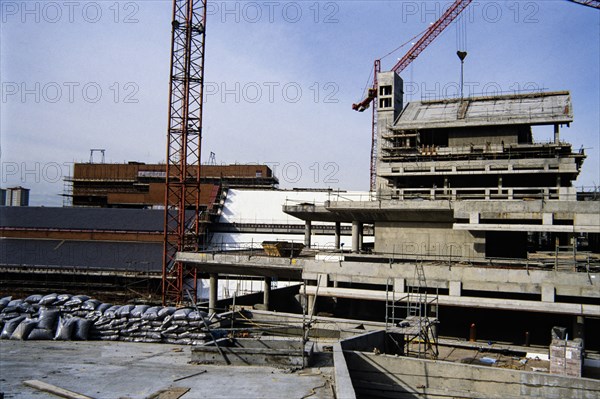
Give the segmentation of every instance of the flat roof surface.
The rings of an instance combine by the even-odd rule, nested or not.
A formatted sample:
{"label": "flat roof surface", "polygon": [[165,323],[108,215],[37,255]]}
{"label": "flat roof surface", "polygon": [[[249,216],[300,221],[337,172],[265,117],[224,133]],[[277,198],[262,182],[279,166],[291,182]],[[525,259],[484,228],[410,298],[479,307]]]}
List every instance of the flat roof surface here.
{"label": "flat roof surface", "polygon": [[394,130],[424,129],[456,127],[499,125],[516,125],[520,124],[533,125],[538,125],[560,123],[568,123],[573,121],[573,113],[570,93],[566,91],[554,92],[530,93],[465,98],[428,101],[420,101],[410,102],[403,111],[395,123]]}
{"label": "flat roof surface", "polygon": [[12,266],[35,266],[65,268],[71,269],[75,266],[79,269],[132,270],[144,272],[157,272],[162,270],[163,243],[137,242],[81,241],[38,239],[22,239],[0,238],[0,264]]}
{"label": "flat roof surface", "polygon": [[[190,346],[138,343],[94,341],[82,342],[20,341],[2,340],[0,344],[0,391],[8,398],[36,399],[57,397],[23,385],[21,381],[34,379],[98,399],[127,398],[131,399],[146,398],[159,391],[172,387],[186,387],[191,389],[182,398],[271,398],[275,399],[308,397],[328,399],[334,397],[329,383],[331,367],[309,368],[292,373],[288,370],[268,367],[248,367],[201,365],[189,364],[191,357]],[[189,376],[205,370],[205,373],[176,381],[179,378]]]}
{"label": "flat roof surface", "polygon": [[14,228],[61,229],[88,230],[106,230],[129,231],[162,232],[164,223],[164,210],[103,208],[67,207],[10,207],[0,206],[0,226]]}

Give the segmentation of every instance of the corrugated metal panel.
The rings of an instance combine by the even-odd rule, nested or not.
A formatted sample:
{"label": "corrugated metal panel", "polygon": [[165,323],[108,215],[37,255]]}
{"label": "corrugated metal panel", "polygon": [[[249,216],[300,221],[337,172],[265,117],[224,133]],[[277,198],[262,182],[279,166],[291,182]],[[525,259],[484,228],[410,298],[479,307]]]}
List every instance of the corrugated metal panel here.
{"label": "corrugated metal panel", "polygon": [[3,255],[1,261],[3,265],[18,266],[32,266],[51,267],[104,269],[113,270],[126,270],[159,272],[162,268],[162,243],[101,242],[97,241],[75,241],[41,240],[0,239],[0,251]]}
{"label": "corrugated metal panel", "polygon": [[164,217],[164,210],[132,209],[96,208],[63,208],[41,207],[0,207],[0,223],[1,227],[24,228],[80,229],[135,231],[163,231]]}

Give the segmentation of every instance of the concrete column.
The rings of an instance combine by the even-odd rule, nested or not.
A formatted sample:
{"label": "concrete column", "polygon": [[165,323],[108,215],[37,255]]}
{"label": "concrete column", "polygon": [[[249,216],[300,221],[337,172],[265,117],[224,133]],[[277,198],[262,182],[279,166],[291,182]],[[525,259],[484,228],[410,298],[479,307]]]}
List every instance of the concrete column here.
{"label": "concrete column", "polygon": [[459,281],[450,281],[449,284],[449,295],[452,296],[461,296],[462,287],[462,283]]}
{"label": "concrete column", "polygon": [[542,302],[555,302],[555,286],[543,285],[542,288],[542,293],[541,298],[542,296]]}
{"label": "concrete column", "polygon": [[209,278],[210,283],[209,290],[209,314],[211,314],[217,312],[217,307],[216,309],[218,297],[218,274],[210,274],[210,280]]}
{"label": "concrete column", "polygon": [[359,235],[358,233],[359,223],[354,221],[352,223],[352,252],[356,254],[359,250]]}
{"label": "concrete column", "polygon": [[311,244],[312,227],[311,223],[312,222],[307,220],[306,222],[305,220],[305,236],[304,243],[305,247],[310,248]]}
{"label": "concrete column", "polygon": [[[573,338],[579,338],[583,340],[584,340],[584,338],[585,318],[582,316],[574,316],[573,321]],[[584,348],[585,346],[585,340],[584,342]]]}
{"label": "concrete column", "polygon": [[559,144],[560,140],[560,134],[559,136],[560,129],[558,124],[555,124],[554,127],[554,142],[555,144]]}
{"label": "concrete column", "polygon": [[362,250],[363,244],[363,224],[361,223],[359,223],[359,252],[363,251]]}
{"label": "concrete column", "polygon": [[472,224],[479,224],[480,220],[480,216],[479,212],[470,212],[469,219],[469,223]]}
{"label": "concrete column", "polygon": [[340,249],[341,245],[341,223],[339,222],[335,222],[335,250]]}
{"label": "concrete column", "polygon": [[265,277],[264,281],[263,300],[263,305],[265,306],[265,310],[269,310],[270,303],[271,285],[272,279],[269,277]]}
{"label": "concrete column", "polygon": [[406,280],[403,278],[394,278],[393,287],[395,293],[406,293]]}

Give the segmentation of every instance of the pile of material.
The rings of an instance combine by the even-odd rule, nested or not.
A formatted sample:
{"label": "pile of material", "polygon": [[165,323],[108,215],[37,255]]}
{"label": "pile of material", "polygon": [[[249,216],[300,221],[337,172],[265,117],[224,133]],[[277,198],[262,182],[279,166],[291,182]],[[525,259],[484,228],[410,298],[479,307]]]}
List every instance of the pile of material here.
{"label": "pile of material", "polygon": [[24,299],[14,300],[10,297],[0,298],[0,339],[31,340],[100,340],[184,344],[204,344],[207,332],[204,321],[208,315],[204,312],[185,308],[177,309],[173,307],[151,307],[147,305],[113,305],[101,302],[83,295],[51,294],[45,295],[32,295]]}

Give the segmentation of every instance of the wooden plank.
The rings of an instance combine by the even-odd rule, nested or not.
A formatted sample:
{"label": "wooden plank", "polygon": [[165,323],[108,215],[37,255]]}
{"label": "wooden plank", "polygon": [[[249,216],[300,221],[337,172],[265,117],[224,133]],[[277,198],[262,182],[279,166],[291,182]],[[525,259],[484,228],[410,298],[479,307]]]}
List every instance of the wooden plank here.
{"label": "wooden plank", "polygon": [[147,397],[147,399],[179,399],[188,392],[189,392],[191,388],[183,387],[171,387],[166,389],[161,390]]}
{"label": "wooden plank", "polygon": [[37,380],[27,380],[22,382],[23,384],[32,388],[45,392],[50,393],[57,396],[69,399],[94,399],[90,397],[85,395],[84,395],[58,387],[54,385],[50,384]]}

